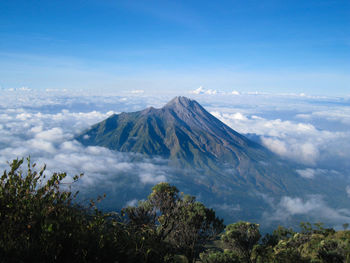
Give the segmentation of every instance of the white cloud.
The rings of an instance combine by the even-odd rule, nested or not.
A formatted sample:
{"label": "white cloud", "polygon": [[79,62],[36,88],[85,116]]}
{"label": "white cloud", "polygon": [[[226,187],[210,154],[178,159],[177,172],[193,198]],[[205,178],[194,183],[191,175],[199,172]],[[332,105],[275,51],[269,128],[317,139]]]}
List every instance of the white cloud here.
{"label": "white cloud", "polygon": [[292,198],[287,196],[282,198],[279,205],[281,209],[285,210],[288,214],[292,215],[299,214],[306,214],[313,210],[322,208],[322,204],[319,199],[320,198],[314,197],[309,198],[311,199],[305,200],[305,201],[300,198]]}
{"label": "white cloud", "polygon": [[[47,130],[43,131],[39,131],[35,136],[36,139],[41,139],[46,141],[55,142],[59,142],[69,138],[69,137],[73,137],[69,134],[67,135],[64,134],[62,129],[57,127],[54,127],[54,128]],[[33,132],[33,128],[34,128],[35,131],[35,126],[31,129]]]}
{"label": "white cloud", "polygon": [[238,120],[247,120],[247,117],[242,114],[243,113],[238,112],[232,115],[232,117],[233,119]]}
{"label": "white cloud", "polygon": [[346,192],[350,199],[350,186],[346,186]]}
{"label": "white cloud", "polygon": [[43,131],[43,127],[41,126],[35,126],[31,128],[30,131],[34,133],[39,133]]}
{"label": "white cloud", "polygon": [[[70,175],[85,173],[81,183],[82,189],[92,189],[99,187],[104,191],[117,192],[123,190],[124,185],[139,190],[158,182],[172,180],[172,171],[164,160],[151,159],[129,154],[116,152],[100,147],[84,147],[73,139],[73,135],[117,112],[141,110],[148,105],[161,106],[168,99],[146,98],[139,96],[130,96],[125,100],[120,97],[103,97],[79,96],[61,97],[50,93],[44,98],[35,96],[31,92],[21,95],[21,102],[17,98],[18,94],[0,96],[0,168],[7,168],[6,161],[19,157],[31,155],[33,160],[46,163],[51,171],[65,171]],[[259,135],[265,146],[282,156],[308,165],[308,169],[299,169],[299,175],[316,180],[319,174],[326,174],[318,167],[328,162],[336,170],[347,164],[350,151],[350,128],[347,119],[349,109],[345,106],[327,110],[303,104],[298,101],[288,104],[290,100],[277,103],[275,99],[268,96],[249,96],[245,94],[238,96],[227,96],[219,92],[214,96],[201,96],[199,102],[212,110],[213,114],[237,131],[243,133],[253,133]],[[346,210],[331,209],[320,197],[299,198],[293,197],[286,197],[275,204],[273,216],[277,220],[278,215],[289,217],[305,213],[331,220],[331,211],[339,221],[347,218]],[[344,124],[341,130],[321,128],[312,120],[330,121]],[[125,199],[121,200],[122,206],[129,201],[143,198],[140,196],[131,196],[126,193]],[[235,211],[240,208],[238,204],[232,205],[224,203],[220,208]],[[287,107],[295,107],[287,115],[283,115]],[[206,90],[201,87],[197,94],[205,94]],[[268,201],[273,205],[274,200],[266,196]],[[350,186],[345,189],[350,197]],[[325,212],[320,211],[324,208]]]}
{"label": "white cloud", "polygon": [[306,198],[284,196],[274,208],[274,213],[265,213],[266,219],[270,221],[276,221],[285,222],[290,219],[294,216],[303,215],[307,215],[311,220],[320,222],[325,221],[334,224],[340,224],[350,221],[350,209],[334,209],[328,206],[321,196],[317,195],[312,195]]}
{"label": "white cloud", "polygon": [[311,113],[305,114],[297,114],[296,117],[301,119],[312,120],[316,120],[323,119],[329,121],[336,122],[340,122],[346,125],[350,125],[350,107],[335,107],[331,109],[333,110],[317,110]]}
{"label": "white cloud", "polygon": [[201,95],[199,94],[214,95],[219,94],[219,91],[217,90],[210,89],[206,89],[201,86],[200,87],[192,91],[190,91],[190,94]]}
{"label": "white cloud", "polygon": [[32,90],[26,86],[22,86],[22,87],[18,89],[21,91],[27,91],[27,92]]}
{"label": "white cloud", "polygon": [[205,91],[205,94],[212,95],[214,95],[218,93],[218,91],[216,90],[209,89]]}
{"label": "white cloud", "polygon": [[22,114],[17,114],[16,118],[21,120],[25,120],[31,118],[31,114],[27,113],[20,113]]}
{"label": "white cloud", "polygon": [[[112,180],[116,180],[123,174],[128,173],[128,177],[134,186],[144,187],[142,185],[149,185],[168,180],[168,177],[171,173],[166,161],[159,160],[158,158],[154,160],[140,156],[135,159],[135,155],[133,154],[115,152],[102,147],[85,147],[73,139],[74,135],[93,124],[106,118],[115,112],[109,111],[105,113],[96,111],[84,112],[72,112],[68,110],[62,110],[56,113],[46,113],[34,110],[26,110],[22,108],[12,109],[0,109],[0,146],[0,168],[6,169],[6,162],[19,157],[31,156],[33,161],[39,161],[41,164],[46,163],[51,171],[63,171],[72,176],[76,174],[84,173],[85,175],[81,181],[81,186],[86,189],[93,189],[92,186],[107,185]],[[112,185],[118,185],[117,182]]]}
{"label": "white cloud", "polygon": [[350,152],[350,132],[346,131],[330,131],[317,129],[315,126],[309,123],[296,122],[288,120],[274,119],[267,119],[254,114],[248,115],[241,112],[232,112],[228,113],[217,111],[210,112],[215,116],[238,132],[246,134],[254,134],[259,135],[261,139],[261,143],[272,151],[283,157],[296,161],[303,164],[312,165],[316,165],[330,158],[330,156],[341,159],[345,161],[344,157]]}
{"label": "white cloud", "polygon": [[48,88],[44,90],[48,93],[56,93],[65,92],[68,90],[64,89],[63,90],[59,89],[56,89]]}
{"label": "white cloud", "polygon": [[232,91],[231,94],[234,95],[240,95],[240,92],[235,90],[236,91]]}
{"label": "white cloud", "polygon": [[[144,92],[144,90],[139,90],[141,89],[137,90],[132,90],[131,93],[134,94],[143,94]],[[125,99],[125,98],[124,97],[124,99]]]}
{"label": "white cloud", "polygon": [[323,174],[332,175],[337,174],[337,172],[335,171],[333,171],[321,169],[305,168],[307,169],[298,169],[296,170],[298,174],[302,177],[309,179],[313,179],[318,175],[325,175]]}
{"label": "white cloud", "polygon": [[283,140],[264,137],[261,137],[262,144],[268,148],[272,151],[283,157],[289,158],[299,162],[305,164],[315,165],[318,158],[320,154],[317,146],[311,143],[307,142],[298,142],[294,139],[287,139]]}
{"label": "white cloud", "polygon": [[200,87],[190,92],[190,93],[195,94],[197,95],[202,94],[206,91],[205,90],[201,85]]}
{"label": "white cloud", "polygon": [[141,173],[140,172],[139,177],[142,183],[147,184],[156,184],[161,182],[165,182],[166,180],[166,179],[165,175],[155,175],[152,173]]}
{"label": "white cloud", "polygon": [[283,156],[287,156],[289,152],[289,149],[287,149],[287,146],[285,142],[281,140],[277,139],[268,138],[262,137],[262,141],[263,145],[267,146],[271,151],[276,153],[279,155]]}
{"label": "white cloud", "polygon": [[51,153],[55,153],[55,149],[56,150],[52,143],[44,140],[38,139],[31,139],[33,140],[29,140],[27,146],[28,146],[35,152],[41,151],[41,150],[45,152]]}
{"label": "white cloud", "polygon": [[136,206],[138,204],[139,200],[135,199],[133,199],[128,201],[127,201],[125,205],[125,207],[134,206]]}

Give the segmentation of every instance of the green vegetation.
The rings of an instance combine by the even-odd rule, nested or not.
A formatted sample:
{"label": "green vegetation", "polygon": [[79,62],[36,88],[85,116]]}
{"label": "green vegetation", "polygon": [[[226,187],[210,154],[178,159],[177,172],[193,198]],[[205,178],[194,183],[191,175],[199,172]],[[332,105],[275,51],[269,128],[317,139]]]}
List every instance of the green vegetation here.
{"label": "green vegetation", "polygon": [[154,187],[147,201],[139,203],[138,207],[129,207],[125,209],[131,225],[139,226],[146,225],[156,232],[158,237],[172,247],[174,251],[185,255],[190,262],[194,260],[207,241],[217,236],[224,228],[223,221],[217,218],[214,211],[205,207],[202,203],[196,202],[194,197],[186,195],[180,196],[177,188],[166,183],[160,183]]}
{"label": "green vegetation", "polygon": [[327,263],[331,262],[335,263],[350,262],[350,231],[336,231],[330,228],[323,228],[321,223],[316,223],[312,225],[309,223],[301,223],[301,232],[297,233],[292,230],[280,226],[274,230],[272,234],[266,234],[259,242],[260,234],[258,225],[247,222],[239,222],[226,227],[225,231],[221,236],[221,247],[223,251],[207,251],[199,255],[203,262],[210,263],[226,262],[259,263],[269,262],[278,263],[293,263],[298,262]]}
{"label": "green vegetation", "polygon": [[70,185],[77,181],[82,175],[74,177],[72,183],[66,184],[66,173],[55,173],[49,177],[45,178],[45,167],[38,171],[28,158],[25,172],[21,170],[24,160],[14,160],[10,165],[9,171],[4,171],[0,179],[0,262],[204,262],[208,263],[231,262],[255,263],[270,262],[350,262],[350,232],[346,223],[343,231],[336,231],[321,224],[302,223],[300,233],[281,227],[262,237],[257,224],[242,221],[229,225],[224,229],[223,221],[216,217],[215,212],[196,201],[194,197],[180,193],[177,188],[166,183],[161,183],[154,186],[147,200],[139,202],[137,206],[124,208],[120,213],[104,213],[98,209],[93,201],[86,207],[78,204],[76,200],[77,193],[71,193]]}

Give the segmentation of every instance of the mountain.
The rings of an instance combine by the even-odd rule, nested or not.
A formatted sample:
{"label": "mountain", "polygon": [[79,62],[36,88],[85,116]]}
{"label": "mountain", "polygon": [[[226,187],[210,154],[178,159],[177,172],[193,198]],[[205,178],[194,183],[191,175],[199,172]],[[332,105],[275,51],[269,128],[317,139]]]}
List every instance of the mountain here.
{"label": "mountain", "polygon": [[176,171],[169,179],[182,190],[198,196],[201,200],[214,207],[221,207],[225,210],[223,204],[229,204],[231,211],[223,211],[223,216],[232,218],[253,220],[266,211],[266,196],[277,198],[284,196],[304,196],[308,194],[320,194],[329,191],[330,187],[323,183],[303,178],[295,172],[295,166],[281,159],[259,144],[238,133],[213,116],[195,101],[184,97],[176,97],[159,109],[151,107],[144,110],[130,113],[115,114],[103,121],[94,125],[75,138],[85,145],[101,146],[121,152],[133,152],[152,157],[159,156],[170,161],[169,165]]}
{"label": "mountain", "polygon": [[135,152],[150,156],[160,156],[171,160],[173,166],[205,170],[207,174],[223,174],[223,167],[225,176],[228,170],[231,170],[231,177],[235,178],[235,185],[251,185],[274,191],[280,190],[284,191],[288,188],[280,179],[273,176],[261,177],[260,171],[266,163],[277,158],[265,148],[241,135],[210,114],[198,103],[185,97],[176,97],[159,110],[151,107],[141,111],[129,113],[114,114],[107,119],[95,125],[80,135],[77,139],[85,145],[94,145],[106,147],[112,150],[124,152]]}
{"label": "mountain", "polygon": [[144,110],[132,113],[127,113],[115,114],[104,121],[95,125],[77,138],[86,145],[97,145],[106,147],[114,150],[126,152],[136,152],[148,155],[159,155],[166,158],[169,158],[177,162],[200,166],[211,161],[227,161],[238,164],[242,158],[245,159],[249,156],[249,152],[259,155],[263,154],[262,147],[246,138],[233,130],[210,114],[200,105],[197,102],[184,97],[176,97],[159,110],[151,107]]}

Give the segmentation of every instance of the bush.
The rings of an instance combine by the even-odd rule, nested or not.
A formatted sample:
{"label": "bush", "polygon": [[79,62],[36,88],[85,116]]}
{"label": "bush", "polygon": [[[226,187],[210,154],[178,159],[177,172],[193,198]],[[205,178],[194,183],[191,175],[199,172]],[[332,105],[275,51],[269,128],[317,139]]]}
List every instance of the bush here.
{"label": "bush", "polygon": [[200,259],[201,259],[203,263],[239,263],[241,262],[240,258],[235,252],[229,251],[226,251],[222,252],[209,252],[201,253],[200,255]]}
{"label": "bush", "polygon": [[[0,179],[0,262],[104,262],[113,261],[140,256],[134,249],[133,239],[127,230],[127,226],[122,223],[116,214],[104,214],[96,208],[92,202],[89,208],[84,208],[75,203],[76,193],[61,189],[62,180],[67,177],[66,173],[54,173],[50,178],[44,178],[45,166],[39,171],[35,171],[35,164],[31,164],[28,157],[26,173],[20,168],[24,160],[15,160],[11,163],[9,172],[5,171]],[[73,182],[77,181],[80,176],[75,176]],[[135,262],[142,262],[142,260],[135,260]]]}

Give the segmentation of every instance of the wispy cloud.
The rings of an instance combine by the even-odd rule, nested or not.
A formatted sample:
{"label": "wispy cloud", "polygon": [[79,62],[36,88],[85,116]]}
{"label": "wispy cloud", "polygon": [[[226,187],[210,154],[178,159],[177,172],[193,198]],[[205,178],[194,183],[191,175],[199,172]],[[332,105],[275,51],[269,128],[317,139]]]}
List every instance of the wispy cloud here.
{"label": "wispy cloud", "polygon": [[330,223],[334,225],[340,225],[344,223],[350,221],[350,209],[335,209],[330,207],[324,200],[322,196],[316,195],[312,195],[306,198],[284,196],[280,200],[273,208],[273,213],[266,213],[265,217],[268,221],[272,221],[287,222],[293,218],[293,216],[303,216],[307,215],[312,221],[317,222],[326,222]]}
{"label": "wispy cloud", "polygon": [[210,89],[206,89],[201,86],[200,87],[194,90],[190,91],[190,94],[201,95],[199,94],[215,95],[219,93],[217,90]]}
{"label": "wispy cloud", "polygon": [[298,174],[302,177],[309,179],[313,179],[318,175],[327,175],[327,174],[331,175],[333,174],[337,174],[337,172],[335,171],[331,171],[323,169],[317,169],[308,168],[304,169],[298,169],[296,170]]}
{"label": "wispy cloud", "polygon": [[349,197],[350,199],[350,186],[346,186],[346,190],[345,188],[347,194]]}
{"label": "wispy cloud", "polygon": [[144,90],[132,90],[131,93],[134,94],[143,94],[144,92]]}

